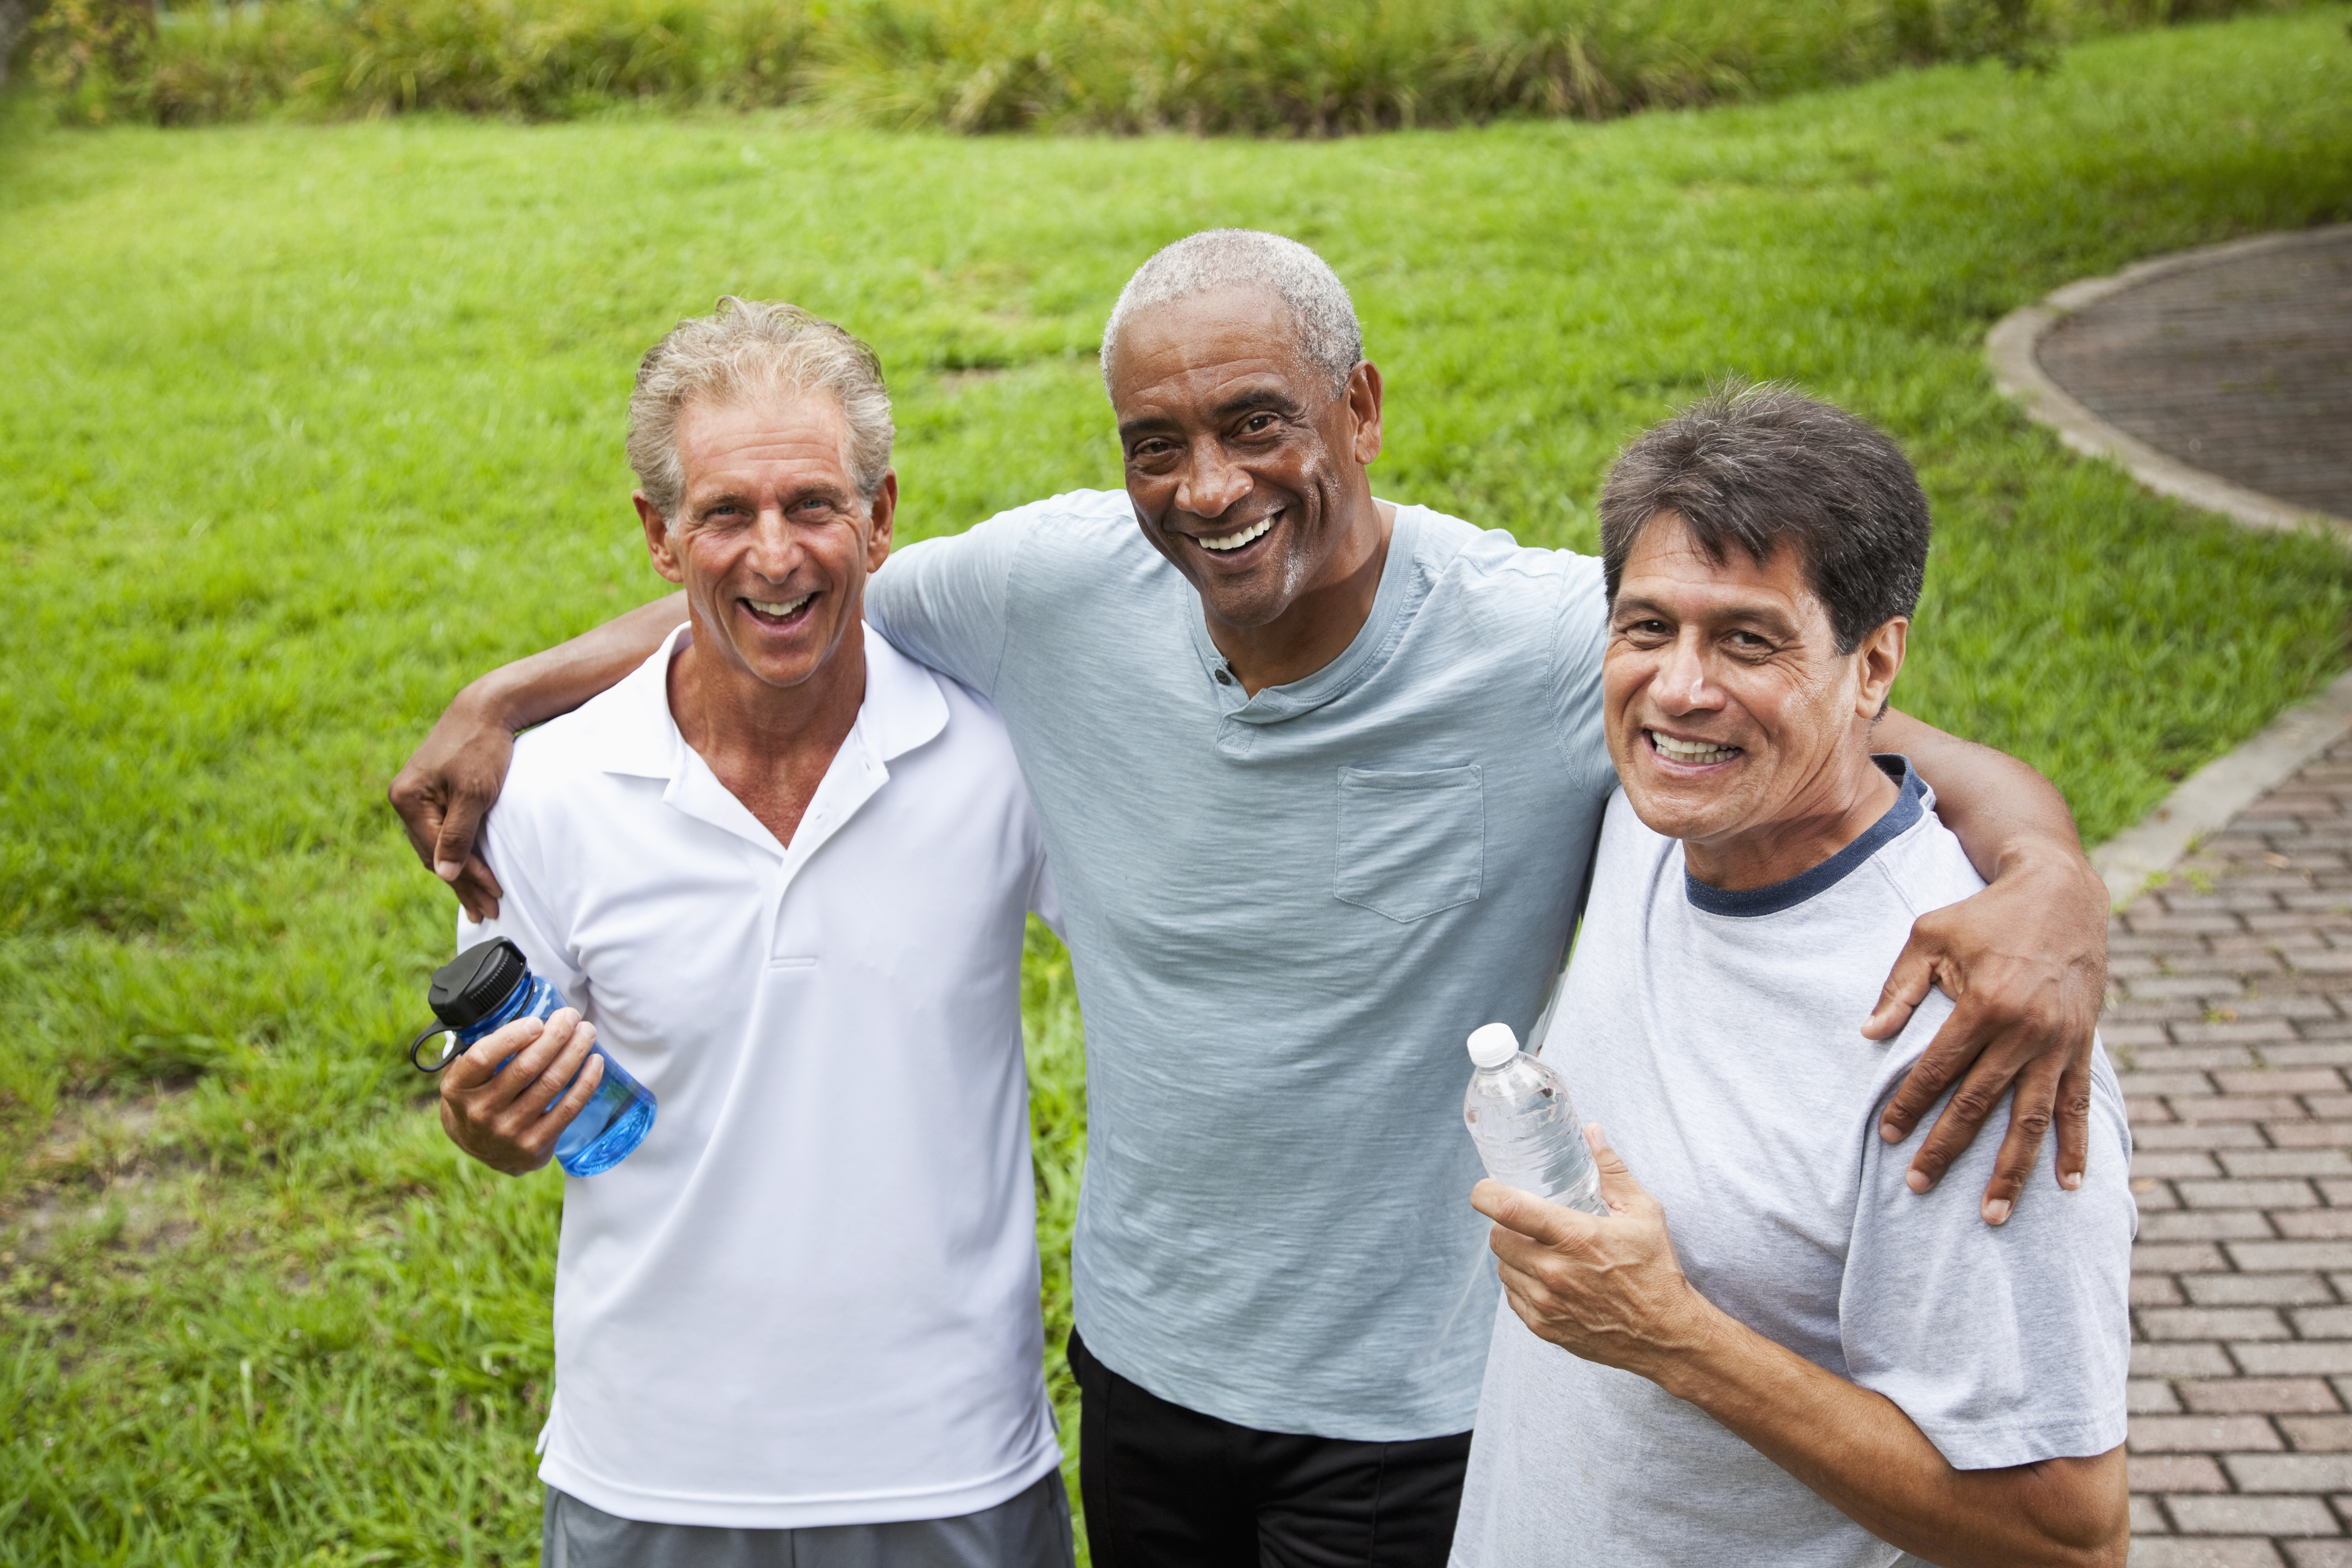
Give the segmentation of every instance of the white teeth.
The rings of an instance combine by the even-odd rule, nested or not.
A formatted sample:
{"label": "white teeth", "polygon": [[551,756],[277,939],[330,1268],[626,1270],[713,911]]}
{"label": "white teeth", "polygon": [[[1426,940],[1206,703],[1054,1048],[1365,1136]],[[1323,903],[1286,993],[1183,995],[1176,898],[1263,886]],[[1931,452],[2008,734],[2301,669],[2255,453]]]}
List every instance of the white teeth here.
{"label": "white teeth", "polygon": [[1254,526],[1226,536],[1212,538],[1201,538],[1198,541],[1203,549],[1219,552],[1235,549],[1259,538],[1270,528],[1274,519],[1271,516]]}
{"label": "white teeth", "polygon": [[804,594],[798,599],[782,602],[766,602],[755,601],[746,601],[757,612],[773,618],[787,617],[806,603],[813,594]]}
{"label": "white teeth", "polygon": [[1683,741],[1654,731],[1646,731],[1656,749],[1663,755],[1685,763],[1710,763],[1727,760],[1739,753],[1739,748],[1727,746]]}

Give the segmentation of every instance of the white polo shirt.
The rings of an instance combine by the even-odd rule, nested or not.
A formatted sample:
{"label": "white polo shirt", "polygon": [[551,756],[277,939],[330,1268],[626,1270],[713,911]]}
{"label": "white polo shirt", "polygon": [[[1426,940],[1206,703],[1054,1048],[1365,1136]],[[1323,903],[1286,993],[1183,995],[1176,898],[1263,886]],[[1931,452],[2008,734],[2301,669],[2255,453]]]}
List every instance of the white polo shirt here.
{"label": "white polo shirt", "polygon": [[1060,1459],[1041,1371],[1043,1347],[1018,970],[1027,912],[1058,922],[1030,799],[994,710],[867,632],[864,705],[788,846],[779,843],[683,740],[666,700],[668,663],[690,634],[682,625],[639,670],[580,709],[522,737],[484,845],[506,894],[496,921],[458,924],[460,947],[504,935],[596,1025],[602,1044],[658,1098],[657,1120],[641,1146],[610,1172],[566,1183],[554,1301],[556,1394],[541,1440],[543,1480],[607,1512],[635,1520],[743,1528],[788,1528],[954,1517],[995,1506],[1052,1470]]}

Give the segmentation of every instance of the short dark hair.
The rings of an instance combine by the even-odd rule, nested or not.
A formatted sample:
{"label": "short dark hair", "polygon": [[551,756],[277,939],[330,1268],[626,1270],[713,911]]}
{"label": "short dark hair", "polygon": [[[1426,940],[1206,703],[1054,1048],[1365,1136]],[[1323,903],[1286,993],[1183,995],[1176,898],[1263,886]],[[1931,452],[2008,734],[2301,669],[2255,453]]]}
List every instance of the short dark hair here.
{"label": "short dark hair", "polygon": [[1607,594],[1613,604],[1632,544],[1650,520],[1664,511],[1678,514],[1697,543],[1720,563],[1735,542],[1760,564],[1785,544],[1800,550],[1812,590],[1828,609],[1839,653],[1851,653],[1868,633],[1893,618],[1911,616],[1922,587],[1931,528],[1928,506],[1911,464],[1891,439],[1866,421],[1782,384],[1723,387],[1632,442],[1612,465],[1599,505]]}

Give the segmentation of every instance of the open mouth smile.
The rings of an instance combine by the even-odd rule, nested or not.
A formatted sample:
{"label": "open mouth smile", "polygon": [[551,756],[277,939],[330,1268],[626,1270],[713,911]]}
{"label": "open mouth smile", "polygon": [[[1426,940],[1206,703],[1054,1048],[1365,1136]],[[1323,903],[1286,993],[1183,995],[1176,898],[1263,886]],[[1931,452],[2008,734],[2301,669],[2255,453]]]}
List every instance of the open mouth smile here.
{"label": "open mouth smile", "polygon": [[788,601],[764,601],[744,598],[739,600],[755,622],[764,626],[782,629],[795,624],[804,617],[806,610],[817,595],[812,591]]}
{"label": "open mouth smile", "polygon": [[1741,747],[1711,742],[1684,740],[1653,729],[1643,729],[1656,754],[1669,761],[1687,766],[1705,766],[1727,762],[1743,754]]}
{"label": "open mouth smile", "polygon": [[1204,550],[1213,554],[1229,555],[1242,551],[1266,535],[1281,516],[1279,511],[1269,514],[1256,522],[1227,534],[1214,537],[1194,536],[1194,542]]}

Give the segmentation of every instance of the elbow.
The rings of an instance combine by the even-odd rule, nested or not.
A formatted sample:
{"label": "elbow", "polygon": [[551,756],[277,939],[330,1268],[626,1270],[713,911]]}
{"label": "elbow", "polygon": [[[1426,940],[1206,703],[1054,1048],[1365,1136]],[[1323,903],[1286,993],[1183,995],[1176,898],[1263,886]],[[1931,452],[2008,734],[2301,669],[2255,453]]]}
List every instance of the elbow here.
{"label": "elbow", "polygon": [[2042,1568],[2126,1568],[2130,1545],[2128,1497],[2118,1498],[2112,1510],[2103,1510],[2100,1519],[2075,1519],[2053,1528],[2046,1524],[2042,1531],[2041,1549],[2030,1561]]}

